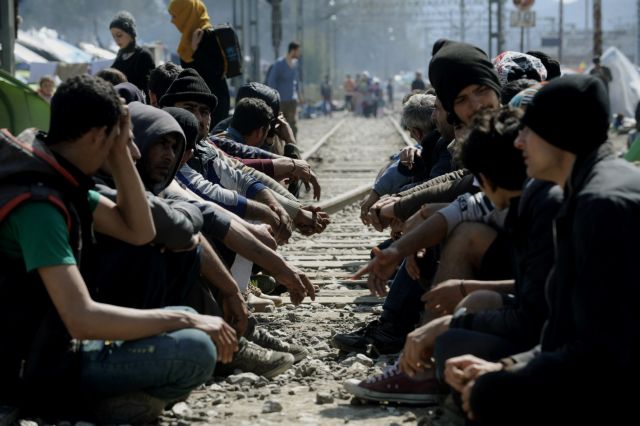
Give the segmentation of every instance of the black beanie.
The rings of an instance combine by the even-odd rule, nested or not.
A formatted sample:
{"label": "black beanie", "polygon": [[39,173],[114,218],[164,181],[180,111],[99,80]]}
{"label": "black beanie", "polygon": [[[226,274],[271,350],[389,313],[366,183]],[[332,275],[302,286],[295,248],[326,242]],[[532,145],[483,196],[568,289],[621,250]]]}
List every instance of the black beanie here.
{"label": "black beanie", "polygon": [[199,123],[194,114],[187,110],[181,108],[171,107],[166,107],[162,109],[169,113],[178,123],[184,132],[186,141],[186,150],[195,149],[195,145],[198,139],[199,129]]}
{"label": "black beanie", "polygon": [[540,136],[548,143],[561,149],[578,155],[587,154],[595,150],[608,139],[609,119],[610,111],[608,94],[602,82],[597,78],[590,76],[577,74],[555,78],[539,90],[528,106],[524,116],[521,122]]}
{"label": "black beanie", "polygon": [[464,43],[439,39],[433,46],[433,56],[429,65],[429,79],[436,92],[438,98],[442,103],[446,112],[453,114],[454,101],[460,92],[468,86],[475,84],[488,86],[500,96],[501,87],[497,73],[492,63],[484,51],[477,47]]}
{"label": "black beanie", "polygon": [[126,11],[120,11],[111,22],[109,28],[117,28],[127,33],[134,39],[135,39],[137,35],[136,30],[136,25],[134,17],[130,13]]}
{"label": "black beanie", "polygon": [[217,105],[217,100],[216,96],[212,94],[209,88],[205,82],[200,76],[196,70],[188,68],[180,72],[180,73],[169,87],[164,95],[160,98],[159,103],[161,107],[172,106],[177,102],[182,101],[193,101],[208,105],[212,113]]}
{"label": "black beanie", "polygon": [[272,110],[274,116],[278,115],[280,111],[280,96],[278,91],[264,84],[256,82],[250,82],[241,86],[238,90],[236,98],[236,105],[242,98],[257,98],[263,100]]}

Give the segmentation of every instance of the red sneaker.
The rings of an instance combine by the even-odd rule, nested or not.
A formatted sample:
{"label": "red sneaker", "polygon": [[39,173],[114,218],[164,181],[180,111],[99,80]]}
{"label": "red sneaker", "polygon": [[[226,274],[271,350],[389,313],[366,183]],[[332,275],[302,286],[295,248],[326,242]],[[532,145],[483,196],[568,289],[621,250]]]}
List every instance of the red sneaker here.
{"label": "red sneaker", "polygon": [[360,381],[356,379],[348,379],[343,385],[348,392],[362,399],[383,402],[394,402],[408,404],[424,405],[437,404],[443,400],[447,393],[446,388],[437,381],[432,372],[425,373],[423,378],[413,379],[401,372],[397,363],[379,375],[370,377],[364,380]]}

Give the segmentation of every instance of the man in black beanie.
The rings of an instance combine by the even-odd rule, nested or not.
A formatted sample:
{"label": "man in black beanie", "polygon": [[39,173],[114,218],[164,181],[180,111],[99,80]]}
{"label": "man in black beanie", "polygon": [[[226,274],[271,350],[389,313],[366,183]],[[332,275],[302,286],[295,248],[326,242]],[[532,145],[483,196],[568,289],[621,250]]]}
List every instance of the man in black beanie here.
{"label": "man in black beanie", "polygon": [[467,126],[475,114],[482,109],[498,107],[501,87],[497,73],[492,63],[484,51],[474,46],[449,40],[438,40],[434,45],[429,70],[429,79],[449,116],[452,123],[461,123]]}
{"label": "man in black beanie", "polygon": [[615,156],[611,144],[607,142],[609,104],[605,86],[592,76],[572,75],[552,80],[539,91],[528,108],[523,120],[524,126],[515,144],[522,151],[530,177],[555,182],[565,189],[565,198],[554,224],[555,253],[556,263],[548,279],[546,291],[550,314],[544,327],[540,345],[534,350],[492,363],[467,355],[449,360],[445,372],[446,381],[462,395],[463,407],[469,417],[483,424],[545,424],[552,415],[555,423],[568,420],[573,424],[621,424],[634,414],[634,393],[620,392],[621,379],[635,384],[640,376],[637,360],[640,355],[640,318],[635,304],[640,296],[640,288],[637,272],[637,242],[640,238],[640,170]]}

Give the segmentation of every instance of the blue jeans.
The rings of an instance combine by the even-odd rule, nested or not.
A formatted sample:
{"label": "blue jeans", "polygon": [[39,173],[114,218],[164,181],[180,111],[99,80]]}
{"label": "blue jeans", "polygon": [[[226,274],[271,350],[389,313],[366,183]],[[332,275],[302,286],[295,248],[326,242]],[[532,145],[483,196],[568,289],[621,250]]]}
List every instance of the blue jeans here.
{"label": "blue jeans", "polygon": [[406,334],[413,330],[420,319],[424,304],[420,299],[425,290],[418,281],[412,279],[408,274],[406,270],[405,261],[403,261],[394,278],[383,305],[383,312],[381,316],[382,321],[394,323],[398,330]]}
{"label": "blue jeans", "polygon": [[[195,329],[183,329],[133,341],[125,341],[109,342],[94,340],[84,342],[82,348],[82,366],[81,381],[83,390],[98,398],[120,395],[132,392],[142,391],[154,397],[168,401],[182,397],[212,377],[216,361],[216,348],[209,336],[202,331]],[[194,311],[189,308],[172,307],[167,309]]]}

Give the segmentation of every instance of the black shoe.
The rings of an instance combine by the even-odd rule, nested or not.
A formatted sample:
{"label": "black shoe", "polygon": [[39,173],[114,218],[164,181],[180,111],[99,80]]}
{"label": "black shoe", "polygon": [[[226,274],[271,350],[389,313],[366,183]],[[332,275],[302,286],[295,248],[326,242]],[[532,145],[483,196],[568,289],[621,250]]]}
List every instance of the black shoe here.
{"label": "black shoe", "polygon": [[116,396],[102,400],[96,403],[93,409],[94,420],[101,424],[143,424],[154,423],[163,411],[167,403],[166,401],[154,397],[143,392],[133,392],[128,394]]}
{"label": "black shoe", "polygon": [[379,354],[391,354],[400,352],[404,345],[406,334],[399,331],[390,322],[382,322],[379,320],[373,320],[362,328],[351,333],[339,334],[334,335],[332,340],[335,347],[345,352],[354,352],[366,354],[370,354],[373,352]]}
{"label": "black shoe", "polygon": [[298,344],[292,343],[288,343],[272,335],[262,327],[256,326],[252,334],[247,336],[247,339],[264,348],[271,349],[280,352],[286,352],[294,356],[294,362],[298,362],[305,358],[309,353],[307,349]]}
{"label": "black shoe", "polygon": [[239,349],[231,362],[227,364],[217,363],[214,374],[217,376],[227,376],[233,374],[236,369],[242,370],[244,372],[250,372],[263,377],[270,379],[282,373],[292,367],[294,363],[294,357],[292,354],[264,348],[244,338],[239,338]]}

